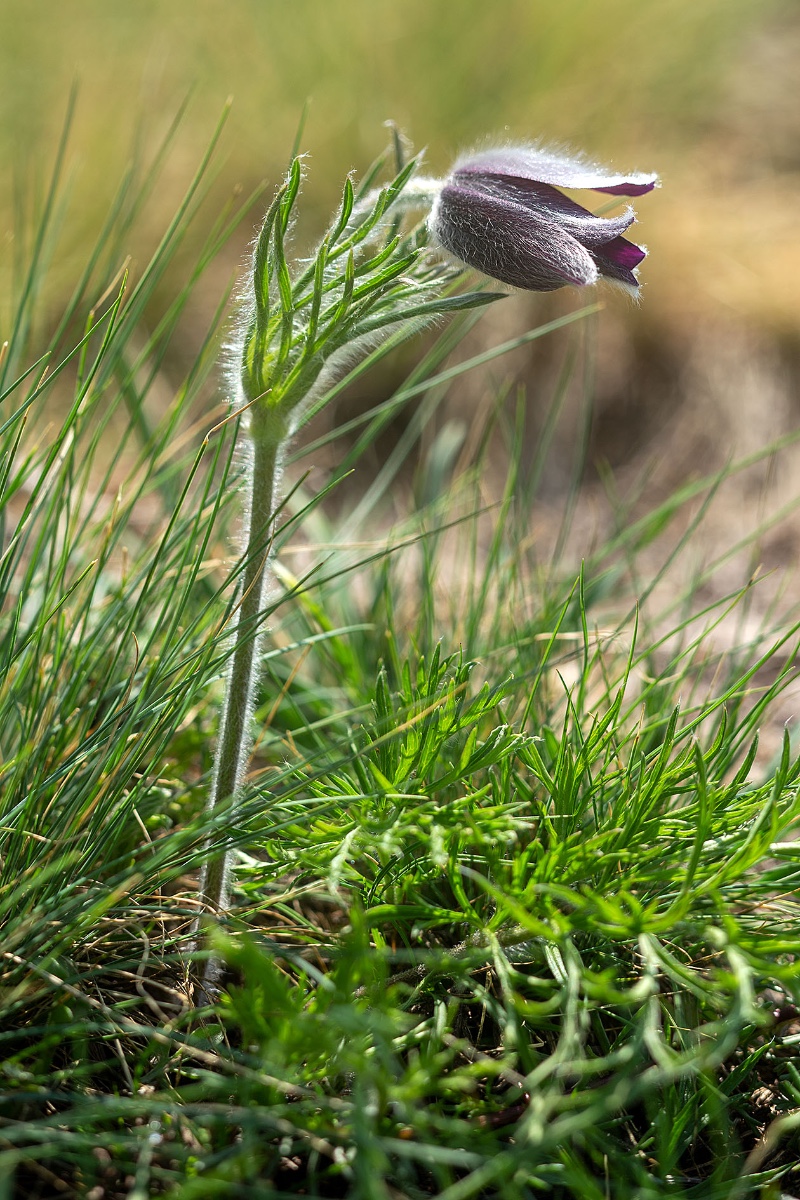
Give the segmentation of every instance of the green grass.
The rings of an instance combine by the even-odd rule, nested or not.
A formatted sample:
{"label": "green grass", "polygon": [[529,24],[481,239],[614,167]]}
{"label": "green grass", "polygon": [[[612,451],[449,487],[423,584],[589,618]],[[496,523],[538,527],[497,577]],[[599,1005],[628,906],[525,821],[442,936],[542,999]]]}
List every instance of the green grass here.
{"label": "green grass", "polygon": [[[797,908],[800,763],[786,736],[774,762],[757,756],[757,737],[791,681],[798,628],[777,616],[721,652],[714,631],[748,614],[753,587],[701,602],[715,563],[693,574],[681,566],[701,538],[705,503],[744,467],[734,465],[651,508],[617,512],[617,533],[579,562],[570,521],[580,504],[578,463],[561,531],[537,545],[529,530],[564,395],[557,390],[533,461],[523,458],[527,402],[498,399],[464,470],[454,471],[464,431],[444,423],[417,460],[414,509],[388,529],[381,506],[445,397],[474,364],[449,358],[478,315],[464,313],[442,329],[403,384],[336,439],[343,476],[414,399],[401,438],[358,505],[337,524],[304,479],[300,444],[280,515],[254,764],[235,816],[204,812],[239,562],[230,557],[238,510],[236,428],[212,402],[223,295],[201,352],[165,395],[163,367],[197,284],[237,222],[224,212],[157,323],[149,314],[204,195],[202,170],[150,262],[124,283],[118,269],[150,178],[128,177],[71,302],[43,348],[36,318],[57,253],[58,182],[23,244],[2,372],[0,708],[0,1012],[0,1195],[8,1197],[293,1196],[508,1198],[776,1197],[796,1190],[800,923]],[[192,950],[197,878],[207,838],[236,846],[235,908],[202,952]],[[224,993],[214,1009],[193,1009],[189,961],[213,951],[227,964]],[[505,443],[508,469],[497,503],[485,503],[488,460]],[[285,549],[309,544],[300,579]],[[568,314],[574,333],[590,315]]]}

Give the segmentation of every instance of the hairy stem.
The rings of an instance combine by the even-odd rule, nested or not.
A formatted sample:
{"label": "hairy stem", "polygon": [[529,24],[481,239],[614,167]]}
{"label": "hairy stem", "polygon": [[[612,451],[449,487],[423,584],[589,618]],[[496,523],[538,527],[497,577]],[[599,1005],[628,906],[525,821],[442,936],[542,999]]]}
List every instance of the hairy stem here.
{"label": "hairy stem", "polygon": [[[212,812],[221,806],[234,807],[253,743],[251,728],[253,699],[258,679],[257,636],[256,629],[263,606],[270,540],[282,440],[273,436],[263,437],[254,428],[252,465],[245,567],[242,583],[234,636],[235,642],[222,716],[213,783],[207,811]],[[220,912],[227,907],[229,896],[230,850],[225,847],[210,855],[201,880],[200,898],[205,911]]]}

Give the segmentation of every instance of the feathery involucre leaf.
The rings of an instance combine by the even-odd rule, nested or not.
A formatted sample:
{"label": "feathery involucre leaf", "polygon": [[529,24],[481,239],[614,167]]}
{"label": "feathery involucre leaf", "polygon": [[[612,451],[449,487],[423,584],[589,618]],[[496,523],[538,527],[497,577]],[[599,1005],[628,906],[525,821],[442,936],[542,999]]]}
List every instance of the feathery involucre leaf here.
{"label": "feathery involucre leaf", "polygon": [[386,187],[356,194],[349,178],[345,183],[341,206],[309,265],[289,269],[286,245],[301,184],[301,161],[295,158],[285,183],[270,206],[257,241],[253,261],[253,304],[246,321],[241,352],[241,385],[245,401],[253,401],[254,437],[262,424],[277,430],[292,427],[325,368],[334,368],[369,350],[394,327],[403,326],[407,337],[438,316],[493,302],[500,295],[488,292],[451,295],[461,269],[444,266],[426,253],[425,206],[419,201],[416,206],[418,221],[403,233],[395,233],[398,222],[404,222],[409,205],[405,193],[418,168],[418,159],[408,161]]}

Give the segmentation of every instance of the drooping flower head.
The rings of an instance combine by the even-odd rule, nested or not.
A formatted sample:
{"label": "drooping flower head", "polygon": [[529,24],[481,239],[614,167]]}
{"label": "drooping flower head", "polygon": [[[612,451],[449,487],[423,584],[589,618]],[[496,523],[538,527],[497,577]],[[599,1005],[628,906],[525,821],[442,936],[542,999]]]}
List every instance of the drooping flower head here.
{"label": "drooping flower head", "polygon": [[598,217],[562,193],[559,188],[583,188],[613,195],[639,196],[653,189],[659,180],[652,174],[619,175],[576,158],[533,147],[511,147],[485,150],[459,159],[443,185],[431,212],[429,227],[433,238],[450,254],[492,278],[521,289],[547,291],[571,284],[585,287],[603,277],[637,293],[639,284],[636,269],[647,251],[622,236],[636,218],[632,208],[610,218]]}

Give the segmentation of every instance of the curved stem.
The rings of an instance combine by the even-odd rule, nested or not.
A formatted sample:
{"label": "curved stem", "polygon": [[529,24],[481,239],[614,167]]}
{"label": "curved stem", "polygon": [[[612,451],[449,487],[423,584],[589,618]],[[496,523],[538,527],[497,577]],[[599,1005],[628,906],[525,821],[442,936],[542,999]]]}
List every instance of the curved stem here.
{"label": "curved stem", "polygon": [[[258,681],[257,626],[263,604],[281,444],[281,439],[253,438],[253,450],[245,567],[242,582],[234,635],[235,642],[222,715],[212,788],[208,806],[209,813],[224,805],[234,808],[253,742],[251,723],[254,692]],[[205,911],[220,912],[227,907],[229,896],[230,849],[224,847],[208,858],[200,886],[200,899]]]}

